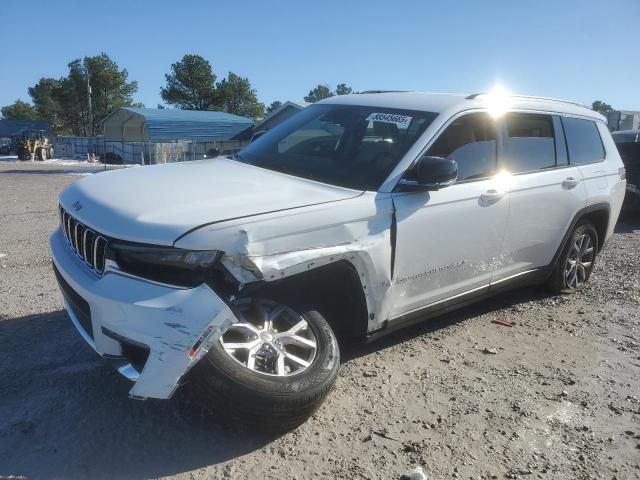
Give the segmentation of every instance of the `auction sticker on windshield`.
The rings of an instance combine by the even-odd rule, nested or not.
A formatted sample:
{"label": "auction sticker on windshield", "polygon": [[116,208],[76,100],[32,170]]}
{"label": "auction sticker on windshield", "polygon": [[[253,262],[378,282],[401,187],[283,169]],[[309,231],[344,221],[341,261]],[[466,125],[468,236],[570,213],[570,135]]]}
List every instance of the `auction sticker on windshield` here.
{"label": "auction sticker on windshield", "polygon": [[408,128],[409,125],[413,117],[398,114],[380,113],[371,113],[367,118],[368,121],[391,123],[396,124],[400,128]]}

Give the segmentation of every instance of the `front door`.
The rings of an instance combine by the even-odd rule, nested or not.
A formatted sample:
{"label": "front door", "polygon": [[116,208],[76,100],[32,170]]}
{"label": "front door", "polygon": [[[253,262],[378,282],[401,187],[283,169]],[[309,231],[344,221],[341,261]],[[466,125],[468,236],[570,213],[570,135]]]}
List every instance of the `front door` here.
{"label": "front door", "polygon": [[393,193],[393,200],[396,211],[396,243],[391,294],[392,298],[391,318],[469,291],[481,293],[488,288],[495,262],[499,254],[507,220],[508,208],[506,187],[497,171],[497,130],[495,120],[485,113],[470,113],[453,119],[429,149],[427,155],[452,158],[457,161],[459,172],[457,183],[437,191]]}

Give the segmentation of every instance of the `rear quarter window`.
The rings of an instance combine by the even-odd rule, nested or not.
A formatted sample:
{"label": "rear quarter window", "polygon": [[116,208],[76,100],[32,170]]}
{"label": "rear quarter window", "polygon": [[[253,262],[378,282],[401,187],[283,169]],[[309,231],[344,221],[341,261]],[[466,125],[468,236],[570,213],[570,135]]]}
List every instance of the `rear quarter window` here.
{"label": "rear quarter window", "polygon": [[562,120],[566,137],[570,163],[573,164],[587,164],[601,161],[605,158],[605,153],[602,141],[596,123],[591,120],[564,117]]}

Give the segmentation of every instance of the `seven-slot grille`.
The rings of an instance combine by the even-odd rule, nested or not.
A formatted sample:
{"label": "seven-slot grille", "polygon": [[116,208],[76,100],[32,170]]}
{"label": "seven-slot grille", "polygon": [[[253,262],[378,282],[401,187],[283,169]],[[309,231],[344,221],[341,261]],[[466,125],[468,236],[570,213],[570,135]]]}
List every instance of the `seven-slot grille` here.
{"label": "seven-slot grille", "polygon": [[64,233],[65,238],[74,251],[85,263],[91,270],[100,275],[104,272],[105,264],[105,252],[107,244],[107,239],[75,219],[65,210],[59,206],[61,227]]}

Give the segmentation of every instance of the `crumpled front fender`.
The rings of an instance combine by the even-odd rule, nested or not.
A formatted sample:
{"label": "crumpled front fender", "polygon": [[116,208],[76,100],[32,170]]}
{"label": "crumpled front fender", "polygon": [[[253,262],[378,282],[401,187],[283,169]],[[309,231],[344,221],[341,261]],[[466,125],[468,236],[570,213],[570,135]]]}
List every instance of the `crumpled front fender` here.
{"label": "crumpled front fender", "polygon": [[368,330],[372,331],[378,328],[387,317],[387,293],[391,285],[391,261],[393,253],[391,230],[393,207],[390,196],[366,192],[361,196],[345,201],[303,208],[292,211],[279,212],[205,226],[188,234],[175,243],[175,247],[195,249],[215,249],[223,252],[222,263],[242,286],[258,281],[271,282],[298,274],[335,262],[345,260],[351,263],[359,275],[367,303],[369,321]]}

